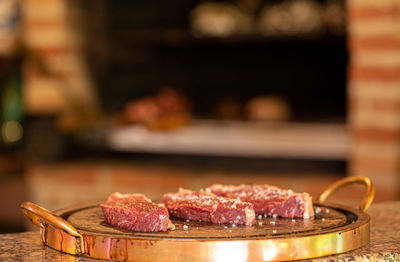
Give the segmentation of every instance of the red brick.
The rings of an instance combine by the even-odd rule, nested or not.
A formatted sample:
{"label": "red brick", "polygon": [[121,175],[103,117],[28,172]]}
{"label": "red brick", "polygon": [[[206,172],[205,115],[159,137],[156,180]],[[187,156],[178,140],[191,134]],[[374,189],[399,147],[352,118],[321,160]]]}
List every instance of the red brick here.
{"label": "red brick", "polygon": [[400,100],[391,99],[393,100],[385,99],[375,99],[372,103],[373,109],[377,111],[391,113],[396,112],[400,113]]}
{"label": "red brick", "polygon": [[351,38],[348,42],[348,44],[350,51],[371,50],[376,51],[383,50],[381,51],[395,50],[399,50],[400,48],[400,37],[395,35],[384,35],[380,36],[360,37],[355,37]]}
{"label": "red brick", "polygon": [[363,66],[359,66],[353,65],[350,69],[350,76],[352,79],[361,80],[377,80],[386,83],[388,83],[400,80],[400,68],[394,67],[383,67]]}
{"label": "red brick", "polygon": [[[384,99],[386,98],[380,99],[379,97],[377,98],[373,98],[364,100],[370,107],[369,109],[372,110],[377,113],[400,114],[400,100],[394,99]],[[350,97],[348,100],[348,108],[354,113],[358,111],[359,110],[363,110],[363,100],[355,96],[356,97]]]}
{"label": "red brick", "polygon": [[398,18],[400,15],[398,5],[394,4],[392,5],[385,5],[363,6],[359,6],[357,5],[348,7],[347,15],[349,20],[367,20],[374,19],[389,18],[387,17],[394,18]]}
{"label": "red brick", "polygon": [[400,130],[392,130],[380,128],[372,127],[365,127],[363,128],[355,128],[351,131],[352,135],[358,139],[364,140],[377,141],[387,142],[392,141],[399,141],[400,139]]}

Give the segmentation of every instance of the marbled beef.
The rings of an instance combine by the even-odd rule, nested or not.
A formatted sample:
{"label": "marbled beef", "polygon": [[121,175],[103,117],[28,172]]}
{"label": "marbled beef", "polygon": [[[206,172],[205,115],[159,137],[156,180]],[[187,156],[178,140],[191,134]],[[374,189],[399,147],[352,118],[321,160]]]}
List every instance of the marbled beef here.
{"label": "marbled beef", "polygon": [[153,232],[166,231],[169,229],[174,229],[174,225],[170,222],[168,210],[163,204],[155,204],[147,197],[141,194],[125,194],[115,193],[110,195],[107,202],[100,205],[102,209],[106,222],[111,225],[119,228],[137,232]]}
{"label": "marbled beef", "polygon": [[165,204],[171,215],[177,217],[192,220],[204,221],[221,224],[225,223],[251,225],[255,223],[255,215],[253,207],[251,203],[241,201],[237,199],[229,199],[217,196],[213,194],[202,191],[194,191],[181,189],[176,193],[170,193],[166,194],[161,198],[160,202]]}
{"label": "marbled beef", "polygon": [[245,184],[234,186],[236,185],[227,185],[215,184],[205,189],[206,191],[219,196],[238,199],[242,201],[251,202],[254,206],[254,210],[257,215],[264,214],[271,216],[278,216],[284,218],[310,218],[314,216],[314,214],[311,196],[307,193],[295,193],[291,190],[286,190],[270,185]]}

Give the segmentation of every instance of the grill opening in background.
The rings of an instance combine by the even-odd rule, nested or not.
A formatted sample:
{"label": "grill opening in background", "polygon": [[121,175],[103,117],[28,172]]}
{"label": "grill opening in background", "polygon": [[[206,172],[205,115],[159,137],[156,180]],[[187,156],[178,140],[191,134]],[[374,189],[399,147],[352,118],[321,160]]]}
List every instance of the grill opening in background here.
{"label": "grill opening in background", "polygon": [[[345,122],[346,114],[346,87],[348,54],[346,44],[346,31],[332,31],[325,22],[313,17],[313,12],[326,15],[327,9],[334,4],[343,8],[340,14],[344,15],[344,1],[324,1],[310,0],[292,1],[311,14],[310,22],[325,24],[309,32],[285,32],[266,35],[258,29],[263,11],[269,6],[276,6],[276,10],[287,1],[247,1],[253,3],[251,31],[244,33],[234,33],[221,37],[205,34],[199,36],[194,32],[193,17],[194,10],[206,2],[177,0],[165,2],[152,0],[143,2],[121,0],[115,1],[90,1],[85,4],[88,13],[89,43],[89,59],[97,70],[94,72],[103,108],[108,112],[118,112],[132,99],[153,95],[165,87],[175,88],[185,95],[192,104],[195,118],[218,118],[218,106],[227,101],[231,101],[240,108],[253,98],[263,96],[279,96],[290,108],[292,121],[320,122],[327,121]],[[215,1],[215,3],[235,6],[238,10],[245,9],[243,1]]]}
{"label": "grill opening in background", "polygon": [[[311,167],[318,172],[323,169],[342,174],[346,173],[347,150],[346,121],[346,91],[348,54],[345,21],[345,4],[343,0],[315,0],[267,1],[257,0],[215,1],[211,2],[195,0],[185,1],[181,0],[163,1],[94,0],[78,2],[86,13],[87,58],[90,64],[103,110],[107,115],[119,115],[130,101],[145,97],[153,96],[165,88],[175,89],[190,102],[193,119],[209,119],[214,124],[222,120],[236,120],[243,123],[248,131],[252,127],[246,123],[252,118],[247,111],[249,103],[261,99],[261,112],[265,103],[272,101],[272,108],[278,104],[278,120],[282,120],[285,132],[295,134],[298,127],[290,123],[311,124],[311,131],[320,136],[319,123],[327,135],[320,144],[328,142],[327,150],[335,151],[322,154],[316,149],[305,148],[304,152],[311,150],[306,157],[300,152],[297,157],[290,153],[290,148],[274,155],[265,154],[264,159],[276,164],[265,165],[266,169],[312,172]],[[173,156],[177,154],[191,162],[197,157],[203,163],[207,157],[217,157],[223,162],[236,162],[240,156],[230,154],[214,155],[185,149],[181,152],[169,152],[164,148],[153,151],[136,144],[131,151],[115,147],[113,152],[127,152],[133,159],[142,156],[158,156],[167,162],[171,160],[168,155]],[[201,16],[211,15],[211,20],[220,21],[214,17],[218,10],[227,15],[229,21],[237,24],[231,31],[208,31],[207,24],[202,25]],[[305,21],[303,25],[289,24],[268,31],[265,27],[271,17],[280,12],[284,15],[288,15],[300,24]],[[338,133],[334,140],[330,135],[330,124],[339,124]],[[289,114],[279,115],[279,108],[289,108]],[[250,155],[243,154],[242,159],[255,159]],[[259,160],[251,161],[256,167]],[[340,19],[328,21],[327,17]],[[291,10],[285,14],[281,10]],[[305,10],[305,15],[297,10]],[[239,26],[247,23],[247,28]],[[313,123],[319,128],[314,130]],[[203,14],[198,10],[206,10]],[[324,123],[328,125],[325,131]]]}

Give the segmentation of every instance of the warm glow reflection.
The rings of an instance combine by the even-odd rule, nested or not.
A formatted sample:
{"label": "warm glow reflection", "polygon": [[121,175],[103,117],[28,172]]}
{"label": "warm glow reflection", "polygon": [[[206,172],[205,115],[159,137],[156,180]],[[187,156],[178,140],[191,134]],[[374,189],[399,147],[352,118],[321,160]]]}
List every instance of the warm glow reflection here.
{"label": "warm glow reflection", "polygon": [[214,257],[213,261],[218,262],[227,262],[225,261],[234,262],[238,262],[247,261],[247,243],[239,242],[221,242],[217,244],[215,248]]}
{"label": "warm glow reflection", "polygon": [[277,249],[273,242],[268,242],[270,241],[266,242],[264,246],[263,247],[263,260],[265,261],[269,261],[275,258],[277,254]]}

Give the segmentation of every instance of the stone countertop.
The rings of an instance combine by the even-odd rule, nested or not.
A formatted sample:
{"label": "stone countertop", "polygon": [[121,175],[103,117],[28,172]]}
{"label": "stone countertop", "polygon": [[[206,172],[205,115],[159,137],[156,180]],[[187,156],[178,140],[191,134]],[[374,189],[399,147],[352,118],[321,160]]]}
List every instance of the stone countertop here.
{"label": "stone countertop", "polygon": [[[310,260],[311,261],[324,261],[328,262],[341,261],[400,261],[400,201],[398,202],[387,202],[372,205],[368,212],[371,217],[371,236],[370,243],[364,247],[356,250],[338,255],[329,256]],[[41,242],[39,232],[25,232],[27,233],[4,234],[0,234],[0,261],[93,261],[99,261],[89,258],[77,257],[59,252],[44,246]]]}

